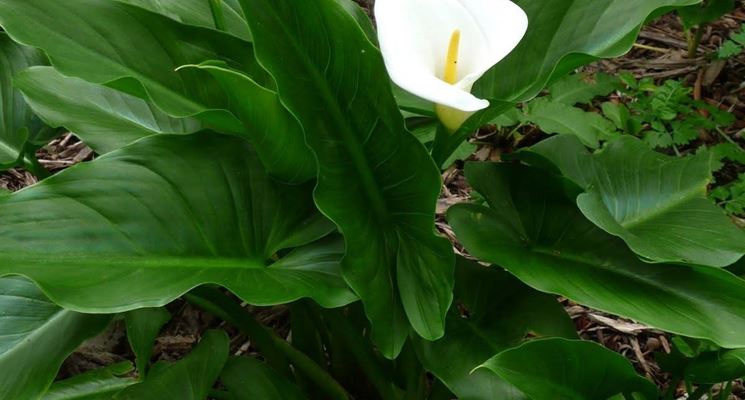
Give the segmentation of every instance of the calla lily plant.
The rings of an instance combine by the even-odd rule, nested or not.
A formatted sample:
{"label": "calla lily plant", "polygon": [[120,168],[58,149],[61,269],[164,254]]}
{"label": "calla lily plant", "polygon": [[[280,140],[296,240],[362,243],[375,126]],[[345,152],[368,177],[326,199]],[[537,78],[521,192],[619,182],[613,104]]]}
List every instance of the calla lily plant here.
{"label": "calla lily plant", "polygon": [[475,97],[470,92],[475,82],[492,67],[508,55],[518,44],[527,30],[528,18],[520,7],[508,0],[376,0],[375,9],[380,47],[391,80],[403,89],[417,96],[435,103],[435,110],[443,125],[450,131],[456,131],[471,114],[489,106],[489,101]]}

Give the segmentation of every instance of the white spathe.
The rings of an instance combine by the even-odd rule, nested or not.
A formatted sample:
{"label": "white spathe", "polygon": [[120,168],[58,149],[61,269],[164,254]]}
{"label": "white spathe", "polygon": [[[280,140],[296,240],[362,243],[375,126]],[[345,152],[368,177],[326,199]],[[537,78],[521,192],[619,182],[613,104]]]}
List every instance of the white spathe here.
{"label": "white spathe", "polygon": [[[488,107],[489,101],[473,96],[470,92],[474,83],[486,72],[510,53],[518,44],[527,30],[528,17],[520,7],[508,0],[375,0],[375,10],[380,48],[391,79],[402,89],[445,108],[471,113]],[[455,31],[460,31],[460,43],[458,47],[456,78],[452,84],[445,80],[445,67],[452,38]]]}

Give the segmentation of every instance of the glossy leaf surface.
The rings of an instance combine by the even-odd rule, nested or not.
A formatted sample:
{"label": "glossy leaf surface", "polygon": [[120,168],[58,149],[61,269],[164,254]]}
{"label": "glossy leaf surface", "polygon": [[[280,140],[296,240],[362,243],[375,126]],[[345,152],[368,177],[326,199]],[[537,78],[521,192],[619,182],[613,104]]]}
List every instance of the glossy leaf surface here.
{"label": "glossy leaf surface", "polygon": [[26,70],[16,76],[14,83],[36,114],[49,125],[55,127],[64,127],[74,133],[99,154],[103,154],[120,148],[140,138],[160,133],[192,133],[201,129],[201,123],[191,118],[180,119],[172,118],[146,101],[119,91],[76,78],[64,76],[51,67],[35,67]]}
{"label": "glossy leaf surface", "polygon": [[163,326],[170,320],[171,316],[169,312],[163,307],[156,308],[143,308],[130,311],[125,314],[126,331],[127,337],[133,352],[135,355],[137,370],[141,380],[146,375],[150,359],[152,355],[155,344],[155,340]]}
{"label": "glossy leaf surface", "polygon": [[35,129],[40,128],[38,121],[34,122],[34,115],[19,91],[13,87],[13,77],[21,71],[30,66],[43,64],[44,56],[37,50],[17,44],[3,32],[0,32],[0,169],[11,167],[21,158],[26,142]]}
{"label": "glossy leaf surface", "polygon": [[314,195],[317,206],[337,224],[346,241],[344,276],[363,302],[368,316],[373,324],[373,338],[383,353],[390,357],[398,354],[412,326],[419,335],[429,339],[439,338],[444,332],[444,319],[452,298],[453,255],[448,241],[434,234],[434,210],[440,184],[438,170],[421,144],[405,130],[401,116],[393,98],[380,54],[367,38],[360,26],[348,12],[349,0],[323,0],[311,2],[240,0],[254,37],[257,59],[275,78],[281,100],[299,120],[304,129],[306,141],[315,154],[319,164],[318,183]]}
{"label": "glossy leaf surface", "polygon": [[552,101],[545,98],[540,98],[527,103],[525,107],[525,119],[537,125],[544,132],[550,134],[557,134],[574,135],[582,141],[587,147],[598,148],[600,139],[605,139],[610,133],[615,132],[615,127],[611,121],[606,119],[598,113],[590,112],[556,101]]}
{"label": "glossy leaf surface", "polygon": [[0,372],[0,399],[37,399],[42,395],[53,381],[63,361],[85,340],[97,334],[107,326],[112,317],[103,315],[88,315],[62,309],[50,302],[32,282],[19,277],[2,277],[0,281]]}
{"label": "glossy leaf surface", "polygon": [[224,331],[212,330],[207,332],[197,346],[184,358],[171,365],[162,365],[154,370],[144,382],[131,386],[113,397],[116,400],[159,400],[168,399],[191,400],[205,400],[218,377],[228,357],[229,349],[229,340],[227,335]]}
{"label": "glossy leaf surface", "polygon": [[228,360],[220,376],[221,381],[234,400],[251,400],[255,399],[270,400],[301,400],[306,398],[295,384],[272,369],[265,363],[251,357],[236,357]]}
{"label": "glossy leaf surface", "polygon": [[550,160],[568,177],[587,189],[577,199],[577,203],[586,217],[606,231],[621,238],[640,256],[658,262],[679,262],[720,267],[732,264],[745,254],[745,231],[735,225],[720,208],[707,198],[707,189],[712,180],[709,155],[705,152],[694,156],[681,158],[664,155],[651,150],[642,142],[629,136],[624,136],[612,142],[600,152],[592,156],[571,137],[550,139],[533,147],[534,152]]}
{"label": "glossy leaf surface", "polygon": [[663,330],[691,337],[708,339],[727,348],[745,347],[745,338],[739,333],[745,330],[745,318],[741,311],[745,306],[745,281],[722,269],[684,265],[644,263],[630,251],[622,241],[606,233],[586,219],[577,208],[573,199],[579,191],[571,182],[550,176],[543,170],[517,165],[481,163],[471,163],[466,166],[466,175],[471,185],[488,200],[489,207],[473,205],[455,205],[447,214],[458,238],[470,253],[481,260],[502,266],[526,284],[541,291],[559,294],[592,308],[624,316]]}
{"label": "glossy leaf surface", "polygon": [[476,114],[453,135],[441,135],[435,144],[433,155],[438,165],[448,158],[464,139],[495,116],[509,108],[511,103],[528,100],[535,96],[552,80],[567,74],[580,66],[601,58],[617,57],[627,52],[632,46],[642,25],[651,13],[661,8],[696,4],[701,0],[548,0],[544,1],[516,0],[517,4],[527,13],[529,22],[527,33],[516,49],[506,58],[489,71],[476,84],[472,92],[478,97],[491,100],[490,108]]}
{"label": "glossy leaf surface", "polygon": [[504,351],[484,363],[483,367],[497,374],[522,390],[534,400],[551,400],[555,399],[576,400],[596,400],[607,399],[619,394],[639,393],[647,400],[658,399],[658,391],[653,383],[637,374],[629,361],[622,356],[593,342],[558,339],[545,339],[528,342],[518,347]]}
{"label": "glossy leaf surface", "polygon": [[528,337],[548,337],[552,336],[576,338],[574,325],[555,297],[535,291],[498,267],[487,267],[459,258],[456,267],[455,299],[460,306],[458,311],[451,309],[447,323],[446,335],[441,339],[434,342],[419,340],[415,342],[417,353],[425,368],[446,384],[459,399],[474,400],[486,400],[498,398],[502,400],[528,399],[522,392],[496,375],[485,370],[473,370],[497,353],[517,345]]}
{"label": "glossy leaf surface", "polygon": [[206,283],[221,284],[251,304],[276,304],[310,296],[324,306],[339,306],[355,300],[340,275],[339,261],[343,253],[343,244],[333,238],[298,248],[281,258],[274,256],[280,249],[302,246],[328,234],[313,205],[310,186],[293,186],[278,184],[266,175],[246,141],[229,136],[204,133],[195,135],[154,135],[91,162],[70,168],[34,186],[0,199],[0,274],[22,274],[34,279],[54,301],[69,308],[94,312],[114,312],[164,305],[194,287]]}
{"label": "glossy leaf surface", "polygon": [[133,371],[134,367],[129,361],[111,365],[104,368],[93,370],[62,381],[55,382],[43,396],[41,400],[111,400],[114,395],[126,388],[137,383],[137,379],[124,377],[123,376]]}
{"label": "glossy leaf surface", "polygon": [[528,31],[516,49],[506,58],[485,75],[474,87],[474,92],[491,99],[512,100],[527,100],[536,95],[552,77],[562,76],[578,67],[595,59],[616,57],[625,53],[631,48],[642,25],[650,14],[661,8],[697,4],[699,0],[554,0],[538,2],[530,0],[515,0],[517,4],[525,11],[529,19]]}
{"label": "glossy leaf surface", "polygon": [[43,49],[56,69],[65,75],[78,77],[90,82],[107,85],[141,98],[151,98],[156,105],[170,115],[180,117],[195,116],[211,127],[230,132],[242,132],[242,127],[236,117],[225,111],[228,105],[220,87],[208,74],[197,70],[174,71],[181,65],[201,62],[210,59],[225,59],[237,68],[248,71],[261,71],[255,61],[250,43],[214,30],[181,24],[167,17],[116,1],[76,0],[61,2],[54,0],[35,0],[31,1],[1,0],[0,5],[0,24],[12,38],[22,43]]}
{"label": "glossy leaf surface", "polygon": [[691,360],[673,360],[684,367],[683,375],[688,382],[697,383],[714,384],[737,379],[745,376],[745,349],[735,349],[733,350],[724,350],[703,354]]}
{"label": "glossy leaf surface", "polygon": [[306,145],[302,128],[295,117],[283,106],[276,92],[263,87],[244,73],[231,69],[222,62],[206,62],[194,67],[207,71],[221,84],[230,99],[235,113],[244,125],[258,156],[269,173],[285,182],[304,182],[316,177],[316,162],[313,154]]}
{"label": "glossy leaf surface", "polygon": [[224,29],[216,26],[216,18],[214,18],[208,1],[198,0],[115,0],[120,2],[134,5],[166,16],[184,24],[192,25],[210,28],[216,30],[222,30],[244,40],[251,41],[251,35],[247,25],[242,15],[240,7],[237,0],[220,0],[222,4],[222,20],[224,24]]}

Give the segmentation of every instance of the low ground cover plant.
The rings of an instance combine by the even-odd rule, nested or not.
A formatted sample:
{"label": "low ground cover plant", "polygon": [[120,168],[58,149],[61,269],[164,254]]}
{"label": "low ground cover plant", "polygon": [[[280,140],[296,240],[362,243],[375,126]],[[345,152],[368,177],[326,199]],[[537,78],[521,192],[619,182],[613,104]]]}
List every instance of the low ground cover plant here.
{"label": "low ground cover plant", "polygon": [[[587,63],[627,53],[646,20],[670,11],[710,10],[718,2],[689,0],[378,0],[366,10],[350,0],[0,0],[0,168],[24,167],[40,181],[17,192],[0,192],[0,399],[603,399],[672,399],[680,382],[692,398],[729,396],[735,380],[745,376],[745,231],[731,218],[743,215],[743,178],[724,180],[717,172],[741,162],[741,139],[724,132],[736,122],[730,111],[696,99],[684,82],[574,72]],[[576,325],[557,298],[637,322],[667,334],[674,345],[658,358],[674,382],[662,391],[621,355],[578,336]],[[180,360],[152,362],[156,337],[183,300],[222,321]],[[61,364],[83,342],[114,326],[124,326],[134,362],[127,361],[56,380]],[[469,157],[476,145],[470,136],[485,125],[495,130],[511,149],[496,160],[467,161],[464,168],[471,199],[438,211],[442,170]],[[38,148],[69,131],[95,152],[95,158],[52,174],[36,159]],[[248,307],[281,306],[288,312],[284,329],[264,325]],[[234,350],[226,331],[250,338],[250,352]],[[521,133],[524,126],[538,127],[542,139],[527,143]],[[708,19],[695,22],[691,47]],[[722,139],[700,147],[704,134]]]}

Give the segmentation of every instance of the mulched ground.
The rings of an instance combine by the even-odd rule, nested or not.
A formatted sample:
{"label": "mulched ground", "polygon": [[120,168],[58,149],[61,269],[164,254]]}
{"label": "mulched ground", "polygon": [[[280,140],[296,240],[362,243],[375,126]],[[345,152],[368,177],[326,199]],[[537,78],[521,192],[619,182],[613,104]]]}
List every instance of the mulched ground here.
{"label": "mulched ground", "polygon": [[[738,123],[724,132],[745,146],[745,89],[742,85],[745,78],[745,55],[723,62],[711,62],[704,56],[719,47],[732,31],[738,30],[745,21],[745,4],[741,2],[737,10],[706,29],[698,58],[686,58],[686,42],[680,24],[675,16],[665,16],[645,27],[632,51],[620,58],[600,61],[584,68],[588,71],[602,71],[610,73],[630,70],[637,77],[651,77],[658,80],[681,79],[694,89],[694,96],[733,113]],[[670,351],[670,337],[663,332],[578,305],[560,298],[582,338],[595,341],[627,357],[641,374],[645,375],[664,388],[669,384],[669,377],[661,372],[653,357],[654,352]],[[164,329],[156,344],[154,360],[172,361],[180,358],[190,350],[207,328],[224,327],[231,335],[231,348],[234,354],[252,353],[250,339],[220,321],[182,301],[177,301],[169,306],[173,318]],[[122,322],[115,324],[103,335],[87,343],[66,361],[60,373],[62,378],[119,361],[134,359],[127,344]],[[77,163],[93,159],[95,155],[86,145],[69,134],[52,142],[38,153],[42,165],[53,173]],[[452,241],[457,252],[463,251],[443,217],[444,211],[453,204],[468,201],[471,192],[463,177],[462,162],[443,172],[444,187],[438,206],[437,228]],[[502,153],[514,151],[499,140],[492,130],[485,128],[477,136],[480,147],[469,159],[482,160],[499,160]],[[288,310],[284,307],[252,308],[259,319],[285,337],[288,333]],[[30,173],[21,169],[13,169],[0,174],[0,189],[15,191],[35,183],[37,179]],[[533,143],[546,136],[534,127],[523,127],[524,144]],[[741,382],[736,382],[731,399],[745,399],[745,388]],[[722,139],[714,137],[704,137],[701,141],[711,144]],[[373,0],[359,0],[363,5],[370,6]]]}

